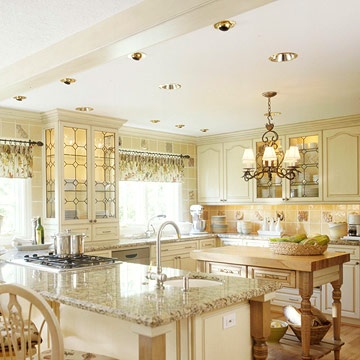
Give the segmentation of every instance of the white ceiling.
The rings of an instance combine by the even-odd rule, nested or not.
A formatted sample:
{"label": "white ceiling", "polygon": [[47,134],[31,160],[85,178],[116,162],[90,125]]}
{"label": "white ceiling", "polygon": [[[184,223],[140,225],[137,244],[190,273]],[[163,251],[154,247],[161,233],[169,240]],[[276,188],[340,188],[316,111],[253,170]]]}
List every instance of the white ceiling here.
{"label": "white ceiling", "polygon": [[[249,0],[183,0],[186,11],[176,9],[189,14],[192,5],[219,3],[224,12],[216,10],[220,17],[216,19],[212,10],[208,16],[194,11],[190,26],[182,13],[176,16],[176,24],[162,20],[160,14],[169,13],[177,7],[176,0],[109,0],[105,1],[31,0],[0,0],[0,78],[4,79],[0,86],[0,107],[44,112],[57,108],[72,110],[79,106],[92,106],[95,114],[116,117],[127,120],[126,126],[142,128],[195,136],[210,135],[263,127],[266,120],[263,115],[267,110],[267,100],[260,94],[273,89],[279,93],[272,101],[272,110],[282,112],[274,118],[275,124],[286,124],[347,115],[360,114],[360,24],[359,20],[360,4],[357,0],[268,0],[256,1],[256,5],[267,4],[243,13],[226,7],[229,3],[241,2],[248,6]],[[122,15],[121,30],[134,32],[122,44],[122,50],[116,53],[109,50],[106,56],[82,60],[68,59],[67,73],[56,77],[50,58],[59,66],[69,49],[69,59],[77,49],[86,52],[71,34],[86,34],[91,26],[116,14]],[[284,63],[271,63],[268,56],[281,51],[293,51],[300,54],[295,61]],[[233,14],[227,18],[236,21],[236,26],[227,32],[216,31],[211,24],[222,19],[224,13]],[[131,61],[125,54],[140,50],[146,53],[146,58],[140,62]],[[173,82],[182,84],[182,88],[171,92],[159,89],[158,85]],[[113,35],[94,31],[91,36],[81,38],[95,43],[98,38]],[[58,80],[68,76],[76,78],[78,82],[68,87]],[[58,57],[48,56],[57,44],[61,44],[61,52],[54,52]],[[28,98],[20,103],[11,98],[16,95],[24,95]],[[48,59],[37,69],[37,59]],[[135,25],[145,30],[137,35]],[[159,119],[161,123],[151,124],[150,119]],[[210,129],[206,134],[200,132],[201,127]],[[182,129],[175,128],[175,124],[185,124]],[[147,11],[152,1],[154,12]],[[150,20],[160,25],[149,27]]]}

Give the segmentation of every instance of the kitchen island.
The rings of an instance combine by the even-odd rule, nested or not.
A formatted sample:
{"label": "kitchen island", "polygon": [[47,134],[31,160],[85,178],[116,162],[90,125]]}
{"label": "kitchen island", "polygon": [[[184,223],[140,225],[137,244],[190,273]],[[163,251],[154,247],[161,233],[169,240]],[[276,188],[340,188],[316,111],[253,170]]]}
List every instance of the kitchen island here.
{"label": "kitchen island", "polygon": [[[266,270],[266,277],[279,282],[292,281],[299,290],[302,299],[301,304],[301,317],[302,325],[301,334],[302,342],[295,346],[283,345],[269,347],[269,359],[278,359],[298,358],[303,360],[318,359],[330,351],[334,351],[334,359],[340,359],[340,351],[342,344],[340,337],[341,311],[341,289],[344,263],[350,261],[350,255],[346,253],[334,253],[326,252],[322,255],[312,256],[300,256],[276,255],[270,248],[239,246],[228,246],[224,247],[193,251],[191,257],[198,260],[198,270],[211,273],[212,269],[216,269],[220,266],[238,266],[240,273],[252,278],[257,271]],[[316,350],[310,349],[311,306],[310,299],[314,287],[322,285],[330,282],[333,287],[333,343],[322,348],[318,345]],[[267,333],[267,324],[259,322],[251,322],[257,329],[252,329],[252,333],[258,333],[257,338],[261,340],[254,347],[263,348],[263,352],[267,353],[266,337]],[[265,314],[270,312],[269,303],[258,303],[259,311],[264,313],[263,318],[267,318]],[[296,346],[300,350],[299,354]]]}
{"label": "kitchen island", "polygon": [[[102,353],[125,360],[135,359],[148,360],[183,359],[197,359],[204,358],[204,351],[207,359],[220,358],[216,351],[221,351],[236,345],[245,355],[244,359],[250,359],[252,355],[250,331],[250,304],[269,303],[274,291],[280,288],[279,284],[262,280],[241,279],[198,273],[191,273],[169,268],[163,268],[169,278],[182,278],[185,274],[192,278],[210,279],[218,281],[219,285],[208,287],[194,287],[185,292],[179,287],[165,285],[165,289],[156,289],[155,282],[146,278],[149,268],[143,265],[124,263],[75,270],[55,272],[40,270],[7,262],[0,262],[0,282],[20,284],[32,288],[43,296],[52,304],[60,319],[62,328],[79,329],[77,335],[83,331],[94,333],[99,345],[103,336],[108,339],[107,345]],[[88,340],[88,350],[92,350],[91,346],[96,346],[96,340]],[[233,353],[227,359],[238,359],[239,353]],[[263,359],[255,351],[254,359]],[[71,324],[67,326],[67,320],[70,316]],[[117,346],[115,350],[111,351],[111,346]],[[221,338],[221,332],[226,332]],[[260,313],[253,315],[259,317]]]}

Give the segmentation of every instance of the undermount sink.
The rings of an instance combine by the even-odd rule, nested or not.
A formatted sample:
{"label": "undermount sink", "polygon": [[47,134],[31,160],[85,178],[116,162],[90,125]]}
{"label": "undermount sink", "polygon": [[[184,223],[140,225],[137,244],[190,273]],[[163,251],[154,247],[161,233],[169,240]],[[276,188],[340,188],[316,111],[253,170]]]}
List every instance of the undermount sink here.
{"label": "undermount sink", "polygon": [[[208,279],[199,279],[189,278],[189,286],[190,288],[203,287],[207,287],[223,285],[224,284],[220,281]],[[184,281],[182,278],[180,279],[170,279],[165,281],[164,284],[165,286],[182,287],[183,287]]]}

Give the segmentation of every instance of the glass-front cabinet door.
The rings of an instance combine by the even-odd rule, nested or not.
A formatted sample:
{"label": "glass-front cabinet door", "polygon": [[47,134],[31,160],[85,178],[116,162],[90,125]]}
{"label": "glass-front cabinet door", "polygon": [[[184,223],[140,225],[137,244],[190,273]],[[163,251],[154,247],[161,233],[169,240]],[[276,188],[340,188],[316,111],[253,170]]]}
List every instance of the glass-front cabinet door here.
{"label": "glass-front cabinet door", "polygon": [[94,219],[111,219],[116,218],[117,213],[116,208],[117,187],[116,178],[116,158],[115,147],[116,133],[102,130],[94,130],[93,133],[94,144],[93,142],[94,158],[92,169],[93,169],[93,182],[94,188],[93,197],[93,203],[95,208]]}
{"label": "glass-front cabinet door", "polygon": [[320,173],[319,168],[320,161],[319,156],[319,135],[307,135],[309,136],[291,137],[288,139],[289,146],[297,146],[299,150],[300,158],[297,165],[300,172],[297,175],[294,180],[291,181],[287,192],[287,198],[299,198],[305,200],[308,198],[318,198],[320,193],[319,188],[320,181],[319,176]]}
{"label": "glass-front cabinet door", "polygon": [[55,233],[68,230],[78,233],[86,233],[91,240],[110,240],[118,238],[117,200],[118,196],[117,136],[117,129],[64,122],[59,122],[45,129],[45,164],[46,168],[45,185],[45,222],[48,227],[47,232]]}
{"label": "glass-front cabinet door", "polygon": [[[308,135],[301,135],[287,136],[285,140],[282,138],[277,142],[278,146],[278,151],[284,153],[291,146],[296,146],[299,150],[300,158],[297,162],[298,172],[296,176],[293,180],[288,180],[280,177],[273,173],[270,179],[266,173],[261,179],[256,180],[256,199],[262,201],[278,199],[284,201],[302,201],[320,199],[320,167],[321,161],[319,149],[320,139],[320,134],[310,134]],[[263,143],[260,141],[256,143],[256,165],[258,170],[262,167],[261,156],[257,156],[262,152]],[[286,143],[286,149],[281,145]]]}
{"label": "glass-front cabinet door", "polygon": [[[256,180],[256,198],[261,200],[272,199],[277,199],[281,200],[284,196],[285,186],[285,180],[287,179],[282,178],[275,174],[271,174],[271,178],[266,172],[263,177]],[[256,144],[256,170],[259,171],[263,167],[262,160],[262,156],[264,152],[264,143],[259,140]],[[284,143],[284,139],[280,138],[276,143],[278,147],[275,153],[279,153],[284,152],[282,147],[282,143]]]}
{"label": "glass-front cabinet door", "polygon": [[64,220],[79,220],[89,219],[89,176],[88,174],[89,162],[88,158],[89,154],[89,150],[88,129],[68,126],[63,126],[63,133],[63,198]]}

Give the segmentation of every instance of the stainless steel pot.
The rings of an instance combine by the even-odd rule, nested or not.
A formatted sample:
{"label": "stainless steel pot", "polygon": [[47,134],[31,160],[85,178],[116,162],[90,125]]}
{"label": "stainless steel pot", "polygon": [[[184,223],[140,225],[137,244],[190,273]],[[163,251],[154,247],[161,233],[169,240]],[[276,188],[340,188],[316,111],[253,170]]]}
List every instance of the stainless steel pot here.
{"label": "stainless steel pot", "polygon": [[71,255],[76,256],[81,255],[84,253],[85,241],[86,235],[84,234],[72,234],[70,237],[70,251]]}
{"label": "stainless steel pot", "polygon": [[60,257],[65,257],[78,256],[84,254],[84,246],[86,235],[84,234],[72,234],[69,232],[64,233],[60,233],[53,236],[54,244],[55,254]]}

